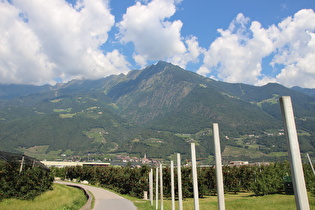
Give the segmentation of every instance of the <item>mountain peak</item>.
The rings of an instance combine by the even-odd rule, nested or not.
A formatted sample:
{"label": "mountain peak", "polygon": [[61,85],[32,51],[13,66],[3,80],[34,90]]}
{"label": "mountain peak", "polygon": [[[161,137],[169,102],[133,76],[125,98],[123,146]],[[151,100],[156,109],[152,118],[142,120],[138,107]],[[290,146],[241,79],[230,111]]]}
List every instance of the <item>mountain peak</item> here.
{"label": "mountain peak", "polygon": [[[186,148],[189,148],[189,143],[192,138],[200,145],[200,154],[208,157],[211,145],[209,145],[212,123],[219,123],[223,134],[230,137],[224,140],[224,144],[232,148],[245,150],[247,143],[253,144],[247,151],[260,153],[265,151],[270,152],[262,157],[264,158],[272,151],[285,151],[285,138],[277,135],[273,136],[265,135],[266,131],[272,130],[276,133],[281,127],[281,114],[278,103],[278,96],[288,95],[292,97],[294,103],[296,119],[300,130],[306,130],[308,134],[302,136],[303,151],[314,150],[312,142],[315,130],[315,98],[307,96],[278,84],[271,83],[261,87],[242,84],[237,84],[215,81],[164,61],[160,61],[141,70],[134,70],[125,75],[114,75],[98,80],[90,80],[74,81],[54,89],[43,90],[10,86],[10,90],[0,87],[0,142],[1,148],[28,148],[43,145],[49,145],[49,151],[72,151],[76,154],[82,154],[86,152],[110,152],[147,153],[156,157],[167,157],[176,152],[187,153]],[[246,142],[239,144],[231,139],[253,133],[258,136],[254,139],[246,138]],[[179,133],[192,135],[179,137]],[[250,148],[260,148],[259,151]]]}
{"label": "mountain peak", "polygon": [[157,66],[161,67],[163,66],[174,65],[171,63],[169,63],[165,61],[161,61],[161,60],[157,62],[156,65]]}

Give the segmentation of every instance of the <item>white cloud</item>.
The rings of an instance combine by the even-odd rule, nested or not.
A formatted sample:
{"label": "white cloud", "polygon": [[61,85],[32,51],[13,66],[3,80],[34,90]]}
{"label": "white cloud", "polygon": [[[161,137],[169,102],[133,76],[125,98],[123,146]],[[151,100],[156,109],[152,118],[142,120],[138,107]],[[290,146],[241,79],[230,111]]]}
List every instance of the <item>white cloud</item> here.
{"label": "white cloud", "polygon": [[189,37],[185,40],[186,47],[187,45],[187,50],[184,52],[186,53],[176,54],[168,59],[168,61],[176,65],[178,65],[182,67],[184,69],[188,62],[195,62],[195,63],[199,62],[199,58],[200,54],[204,53],[205,51],[206,50],[201,47],[200,47],[198,42],[197,37],[193,36]]}
{"label": "white cloud", "polygon": [[170,22],[166,20],[175,13],[175,6],[173,1],[165,0],[154,0],[146,5],[142,5],[139,1],[135,5],[128,8],[126,14],[124,14],[123,19],[118,25],[122,42],[133,42],[137,53],[152,60],[161,59],[171,56],[175,53],[185,53],[185,47],[180,38],[180,30],[182,26],[182,22],[178,20],[179,21]]}
{"label": "white cloud", "polygon": [[0,74],[1,82],[10,83],[28,83],[34,81],[33,77],[38,77],[37,82],[48,82],[53,75],[52,70],[55,66],[42,51],[42,47],[40,42],[32,30],[29,29],[27,23],[20,20],[20,10],[14,7],[7,2],[0,2]]}
{"label": "white cloud", "polygon": [[142,4],[138,2],[134,5],[128,8],[126,12],[123,16],[123,20],[117,24],[120,31],[118,36],[122,43],[132,42],[134,45],[136,53],[134,56],[136,62],[141,65],[145,64],[147,60],[168,60],[184,67],[188,63],[196,60],[200,53],[197,40],[195,37],[188,37],[185,41],[181,36],[180,32],[183,24],[179,19],[172,22],[168,20],[176,11],[176,4],[181,1],[167,0],[154,0],[146,4]]}
{"label": "white cloud", "polygon": [[273,52],[273,45],[268,36],[268,30],[264,30],[259,22],[252,22],[249,29],[246,27],[249,21],[243,14],[239,14],[232,22],[227,30],[217,29],[221,36],[216,39],[210,46],[208,51],[205,53],[204,64],[201,69],[198,70],[199,73],[204,75],[213,71],[217,71],[216,77],[225,81],[230,82],[256,83],[261,74],[262,69],[261,64],[262,58]]}
{"label": "white cloud", "polygon": [[[66,81],[75,78],[98,78],[117,73],[128,72],[128,63],[118,51],[104,53],[98,48],[107,41],[109,32],[114,24],[114,16],[111,14],[106,1],[99,0],[87,1],[81,0],[73,7],[64,0],[32,0],[28,1],[20,0],[13,0],[11,5],[6,1],[1,1],[0,10],[5,9],[11,11],[6,13],[1,13],[1,21],[8,24],[1,24],[0,28],[1,44],[1,49],[10,49],[0,51],[0,73],[2,77],[2,83],[32,83],[37,84],[46,83],[52,81],[56,78],[60,78]],[[21,53],[21,48],[28,56],[26,57]],[[9,56],[11,60],[4,59]],[[9,52],[16,56],[10,56]],[[117,59],[112,57],[117,55]]]}
{"label": "white cloud", "polygon": [[[210,46],[208,50],[205,54],[203,64],[197,72],[202,75],[206,75],[210,73],[212,77],[229,82],[239,82],[260,85],[270,82],[278,82],[287,86],[298,85],[302,87],[315,87],[315,42],[314,38],[315,26],[315,15],[314,11],[305,9],[296,13],[293,18],[289,17],[285,19],[277,25],[273,25],[265,29],[256,21],[251,22],[249,27],[249,19],[240,14],[233,20],[227,30],[218,29],[220,35]],[[270,65],[278,68],[284,66],[275,78],[262,74],[262,59],[268,56],[274,56]]]}
{"label": "white cloud", "polygon": [[276,47],[277,45],[278,50],[276,55],[271,63],[273,66],[279,64],[284,66],[280,73],[276,77],[279,82],[287,86],[292,86],[297,85],[303,87],[311,87],[315,88],[315,14],[313,10],[301,10],[295,14],[293,18],[290,17],[284,20],[278,25],[279,31],[279,38],[275,42]]}
{"label": "white cloud", "polygon": [[133,58],[137,64],[141,66],[143,69],[147,64],[147,60],[146,56],[144,56],[134,53]]}

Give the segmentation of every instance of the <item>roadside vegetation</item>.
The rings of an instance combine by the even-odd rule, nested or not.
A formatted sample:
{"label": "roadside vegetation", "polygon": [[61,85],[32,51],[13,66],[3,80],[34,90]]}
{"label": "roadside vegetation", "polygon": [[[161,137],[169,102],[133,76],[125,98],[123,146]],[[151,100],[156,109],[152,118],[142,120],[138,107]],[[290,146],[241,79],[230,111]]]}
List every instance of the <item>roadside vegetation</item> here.
{"label": "roadside vegetation", "polygon": [[[266,165],[253,166],[245,165],[237,167],[223,166],[224,187],[225,193],[232,193],[237,194],[241,192],[252,193],[256,196],[263,196],[276,194],[293,193],[292,184],[290,180],[290,168],[288,162],[279,162]],[[80,167],[68,167],[60,169],[56,168],[52,169],[56,176],[71,180],[81,181],[85,180],[94,185],[113,190],[118,193],[140,198],[143,196],[143,191],[149,191],[148,175],[151,168],[147,166],[142,166],[141,168],[119,167],[96,168],[90,167]],[[198,172],[199,198],[216,195],[216,188],[215,167],[199,167]],[[181,173],[182,179],[182,191],[184,198],[193,198],[193,185],[191,177],[192,172],[190,167],[182,167]],[[314,195],[315,193],[315,177],[309,165],[304,164],[304,172],[307,190]],[[163,169],[163,193],[165,197],[171,197],[171,184],[170,167],[166,166]],[[175,173],[175,193],[177,190],[177,173]]]}
{"label": "roadside vegetation", "polygon": [[87,199],[84,192],[79,189],[57,184],[53,184],[54,178],[54,173],[40,162],[33,158],[24,155],[0,151],[0,209],[2,210],[11,209],[18,210],[49,209],[57,210],[74,209],[72,210],[79,209],[86,203]]}
{"label": "roadside vegetation", "polygon": [[53,173],[51,173],[50,169],[46,167],[36,160],[29,157],[20,155],[1,152],[0,155],[0,200],[7,198],[15,198],[25,200],[31,200],[45,192],[51,190],[54,178]]}
{"label": "roadside vegetation", "polygon": [[11,209],[18,210],[56,210],[75,210],[79,209],[86,203],[87,199],[83,191],[79,189],[59,184],[53,184],[53,190],[48,191],[37,197],[32,200],[23,200],[11,198],[12,199],[5,199],[0,202],[0,209],[3,210],[13,210]]}

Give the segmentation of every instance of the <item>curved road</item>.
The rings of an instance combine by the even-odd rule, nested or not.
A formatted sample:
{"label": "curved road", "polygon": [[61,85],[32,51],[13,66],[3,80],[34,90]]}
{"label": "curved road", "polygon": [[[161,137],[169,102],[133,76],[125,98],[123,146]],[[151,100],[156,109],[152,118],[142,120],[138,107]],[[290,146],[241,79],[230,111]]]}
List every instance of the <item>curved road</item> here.
{"label": "curved road", "polygon": [[116,194],[104,189],[86,185],[75,183],[69,182],[55,181],[55,183],[69,185],[75,186],[79,186],[89,191],[94,196],[95,200],[95,202],[93,210],[135,210],[137,209],[135,205],[131,201],[120,196]]}

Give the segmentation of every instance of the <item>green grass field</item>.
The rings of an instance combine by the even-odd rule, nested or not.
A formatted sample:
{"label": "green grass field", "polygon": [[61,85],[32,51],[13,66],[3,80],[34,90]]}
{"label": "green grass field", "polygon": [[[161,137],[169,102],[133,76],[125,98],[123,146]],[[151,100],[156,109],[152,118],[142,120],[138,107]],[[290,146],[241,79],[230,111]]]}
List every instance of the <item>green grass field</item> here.
{"label": "green grass field", "polygon": [[79,189],[63,185],[57,184],[53,184],[53,190],[45,192],[45,193],[37,197],[33,200],[4,199],[4,200],[0,202],[0,209],[3,210],[48,210],[74,210],[79,209],[86,203],[87,199],[83,191]]}
{"label": "green grass field", "polygon": [[[234,210],[257,210],[255,209],[264,210],[276,210],[280,209],[291,210],[296,210],[294,195],[281,195],[281,194],[261,196],[254,196],[250,193],[239,193],[237,194],[225,194],[225,206],[227,210],[233,209]],[[199,199],[200,210],[217,209],[217,196],[207,196],[207,197]],[[155,199],[152,207],[149,201],[134,200],[136,201],[133,201],[138,208],[138,210],[146,210],[155,209]],[[193,198],[183,200],[183,209],[188,210],[194,210],[194,202]],[[163,201],[163,205],[165,210],[171,209],[171,199],[167,199]],[[315,197],[309,196],[310,209],[315,210]],[[176,209],[178,209],[178,201],[176,201],[175,204]],[[160,201],[159,203],[159,210],[160,208]]]}
{"label": "green grass field", "polygon": [[[86,203],[86,198],[84,194],[81,190],[63,185],[54,184],[54,190],[47,192],[31,201],[27,201],[14,199],[6,199],[0,202],[0,209],[3,210],[42,210],[67,210],[69,209],[74,210],[79,209]],[[292,210],[296,209],[295,204],[294,195],[288,195],[280,194],[261,196],[255,196],[251,193],[239,193],[237,194],[229,193],[225,195],[225,201],[226,209],[245,210],[253,210],[257,209],[262,210],[276,210],[281,209]],[[213,209],[217,209],[217,196],[208,196],[199,199],[200,210]],[[152,207],[148,201],[124,195],[120,195],[130,200],[137,206],[138,210],[155,210],[155,199],[153,205]],[[183,208],[186,210],[194,210],[194,201],[193,197],[188,199],[184,199],[183,204]],[[315,210],[315,197],[310,195],[309,196],[310,209]],[[166,210],[171,209],[171,201],[169,198],[164,200],[163,205]],[[178,209],[178,201],[175,202],[176,209]],[[160,208],[160,200],[159,202],[159,210]]]}

